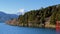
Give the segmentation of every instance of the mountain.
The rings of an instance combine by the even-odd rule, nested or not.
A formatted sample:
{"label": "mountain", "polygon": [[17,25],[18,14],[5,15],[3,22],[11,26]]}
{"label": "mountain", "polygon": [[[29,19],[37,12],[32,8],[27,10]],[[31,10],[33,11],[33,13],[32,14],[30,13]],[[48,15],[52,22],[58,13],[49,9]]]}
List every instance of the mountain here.
{"label": "mountain", "polygon": [[41,25],[44,26],[50,27],[48,26],[55,27],[52,25],[56,25],[56,20],[60,21],[60,4],[56,5],[55,5],[44,8],[39,9],[35,10],[31,10],[27,12],[23,15],[20,15],[20,17],[18,17],[19,23],[19,25],[22,25],[23,23],[23,26],[27,26],[36,27],[40,27]]}
{"label": "mountain", "polygon": [[11,19],[18,18],[18,15],[14,14],[7,14],[1,11],[0,12],[0,22],[4,22]]}
{"label": "mountain", "polygon": [[52,28],[56,28],[56,21],[60,21],[60,3],[59,5],[55,5],[44,8],[39,9],[35,10],[31,10],[24,13],[24,15],[19,15],[18,19],[17,20],[15,19],[8,21],[7,24],[14,25],[22,26],[33,27],[43,27]]}

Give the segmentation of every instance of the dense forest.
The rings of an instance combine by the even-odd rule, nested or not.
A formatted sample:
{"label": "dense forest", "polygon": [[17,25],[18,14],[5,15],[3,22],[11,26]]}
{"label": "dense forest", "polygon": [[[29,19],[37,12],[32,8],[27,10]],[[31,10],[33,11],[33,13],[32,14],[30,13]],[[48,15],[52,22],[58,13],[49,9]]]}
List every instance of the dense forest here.
{"label": "dense forest", "polygon": [[51,26],[52,27],[51,25],[56,25],[56,21],[60,21],[60,4],[56,5],[50,6],[49,7],[43,8],[40,9],[27,11],[24,15],[19,15],[18,20],[17,18],[18,23],[15,23],[20,26],[35,27],[46,27],[47,25],[47,27]]}
{"label": "dense forest", "polygon": [[43,24],[45,25],[46,21],[47,22],[51,24],[55,25],[57,20],[59,21],[60,19],[60,4],[56,5],[50,6],[49,7],[43,8],[36,10],[31,10],[27,12],[23,15],[20,15],[18,19],[20,24],[23,24],[25,27],[25,23],[28,27],[29,25],[28,24],[38,25]]}

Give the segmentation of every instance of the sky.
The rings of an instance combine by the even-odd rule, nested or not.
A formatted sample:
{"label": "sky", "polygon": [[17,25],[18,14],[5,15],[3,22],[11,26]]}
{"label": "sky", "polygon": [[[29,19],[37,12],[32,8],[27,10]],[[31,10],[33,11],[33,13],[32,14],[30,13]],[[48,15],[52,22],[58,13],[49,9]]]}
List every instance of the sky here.
{"label": "sky", "polygon": [[18,14],[20,12],[21,13],[25,13],[27,11],[36,9],[40,9],[42,7],[46,7],[58,4],[60,4],[60,0],[0,0],[0,11],[10,14]]}

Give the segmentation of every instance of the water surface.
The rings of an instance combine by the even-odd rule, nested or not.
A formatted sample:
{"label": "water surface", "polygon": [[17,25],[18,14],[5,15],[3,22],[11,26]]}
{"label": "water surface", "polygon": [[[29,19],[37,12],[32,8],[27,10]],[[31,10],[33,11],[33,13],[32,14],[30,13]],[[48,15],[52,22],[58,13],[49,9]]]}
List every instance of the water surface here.
{"label": "water surface", "polygon": [[12,26],[8,25],[4,23],[0,23],[0,34],[56,34],[56,33],[55,29],[51,29],[43,28],[34,28],[24,27]]}

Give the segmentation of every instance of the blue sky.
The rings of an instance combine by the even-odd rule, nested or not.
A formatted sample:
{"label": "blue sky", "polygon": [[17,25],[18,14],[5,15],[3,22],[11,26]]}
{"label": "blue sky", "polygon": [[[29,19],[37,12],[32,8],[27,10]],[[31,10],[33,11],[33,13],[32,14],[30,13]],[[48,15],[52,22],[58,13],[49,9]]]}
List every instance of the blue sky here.
{"label": "blue sky", "polygon": [[2,11],[6,13],[13,14],[17,14],[18,12],[22,12],[23,14],[24,10],[26,11],[36,9],[40,9],[42,7],[47,7],[53,5],[60,4],[60,0],[0,0],[0,11]]}

